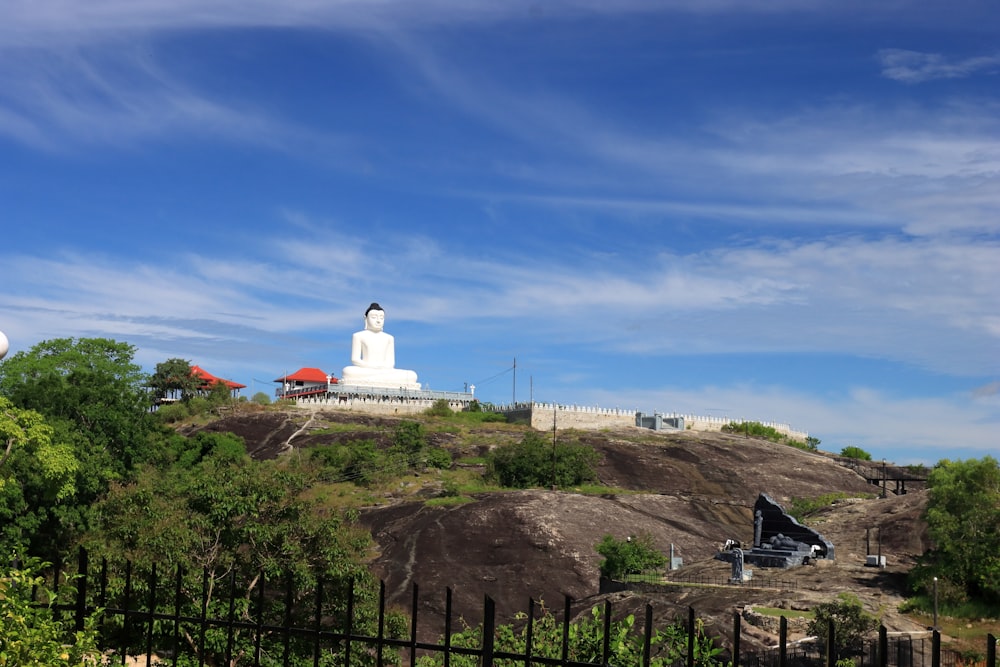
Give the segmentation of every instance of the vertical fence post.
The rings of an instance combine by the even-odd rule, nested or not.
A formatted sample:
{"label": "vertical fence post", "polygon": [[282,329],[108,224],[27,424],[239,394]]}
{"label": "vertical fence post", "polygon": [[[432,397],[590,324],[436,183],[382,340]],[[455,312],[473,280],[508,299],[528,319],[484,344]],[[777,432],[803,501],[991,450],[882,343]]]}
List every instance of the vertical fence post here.
{"label": "vertical fence post", "polygon": [[695,611],[693,607],[689,605],[688,610],[688,635],[687,658],[687,667],[694,667],[695,647],[695,636],[696,632]]}
{"label": "vertical fence post", "polygon": [[414,665],[416,661],[417,625],[418,605],[419,594],[418,591],[418,585],[414,582],[412,590],[411,617],[410,655],[410,664]]}
{"label": "vertical fence post", "polygon": [[209,571],[208,566],[203,566],[202,597],[200,617],[198,650],[199,660],[199,667],[202,667],[205,663],[205,655],[206,637],[208,625],[208,604],[210,595],[209,588]]}
{"label": "vertical fence post", "polygon": [[156,563],[152,562],[149,583],[149,612],[148,625],[146,635],[146,646],[147,666],[151,664],[151,657],[153,650],[153,642],[154,626],[156,607],[156,590],[158,581],[157,574]]}
{"label": "vertical fence post", "polygon": [[495,620],[495,604],[491,597],[487,594],[484,601],[483,639],[482,652],[482,659],[481,663],[482,667],[493,667],[494,663]]}
{"label": "vertical fence post", "polygon": [[232,665],[235,639],[235,622],[236,614],[235,610],[236,598],[236,569],[231,571],[229,579],[229,596],[230,594],[229,606],[226,623],[226,663]]}
{"label": "vertical fence post", "polygon": [[778,663],[779,667],[786,667],[787,663],[787,638],[788,630],[787,619],[783,614],[779,619],[779,659]]}
{"label": "vertical fence post", "polygon": [[834,621],[831,617],[828,622],[827,633],[827,646],[826,663],[827,667],[835,667],[837,659],[836,640],[836,634]]}
{"label": "vertical fence post", "polygon": [[941,667],[941,636],[939,630],[935,627],[932,634],[932,667]]}
{"label": "vertical fence post", "polygon": [[527,622],[525,630],[525,646],[524,663],[525,667],[530,667],[531,663],[531,658],[533,651],[533,632],[535,608],[535,602],[533,598],[529,597],[528,613]]}
{"label": "vertical fence post", "polygon": [[608,664],[610,656],[611,612],[611,605],[610,600],[605,600],[604,609],[604,618],[602,654],[603,664]]}
{"label": "vertical fence post", "polygon": [[287,572],[285,579],[285,598],[284,621],[282,632],[283,649],[282,658],[282,665],[289,665],[291,645],[292,611],[294,602],[293,593],[293,578],[291,572]]}
{"label": "vertical fence post", "polygon": [[443,661],[444,667],[450,667],[451,640],[452,598],[452,589],[446,586],[446,603],[445,616],[444,659]]}
{"label": "vertical fence post", "polygon": [[84,629],[84,622],[87,608],[86,607],[88,572],[89,565],[87,551],[82,546],[79,550],[78,567],[78,573],[79,577],[76,597],[75,614],[75,629],[78,633]]}
{"label": "vertical fence post", "polygon": [[733,613],[733,634],[732,667],[740,667],[740,658],[741,622],[741,615],[739,611]]}
{"label": "vertical fence post", "polygon": [[317,577],[316,584],[316,595],[313,624],[313,635],[314,639],[313,646],[313,661],[314,667],[318,667],[320,660],[320,655],[321,649],[320,640],[322,624],[323,585],[323,577]]}
{"label": "vertical fence post", "polygon": [[[651,660],[651,641],[653,630],[653,611],[651,603],[647,603],[645,609],[644,639],[643,642],[643,667],[649,667]],[[738,667],[738,665],[733,666]]]}
{"label": "vertical fence post", "polygon": [[567,595],[565,599],[563,625],[563,630],[561,644],[561,660],[564,665],[568,660],[569,638],[569,632],[571,609],[571,598]]}
{"label": "vertical fence post", "polygon": [[878,667],[888,667],[888,639],[887,630],[884,625],[880,624],[878,644],[878,659],[877,663]]}
{"label": "vertical fence post", "polygon": [[125,586],[123,602],[123,620],[122,624],[123,632],[121,656],[122,664],[125,664],[127,653],[127,645],[128,639],[131,635],[130,621],[131,617],[130,613],[132,586],[131,580],[132,574],[132,564],[130,560],[126,560],[125,582]]}
{"label": "vertical fence post", "polygon": [[345,633],[345,646],[344,665],[351,665],[354,612],[355,588],[356,579],[352,578],[349,583],[348,587],[347,614]]}
{"label": "vertical fence post", "polygon": [[256,615],[256,625],[254,639],[254,664],[259,665],[261,660],[264,629],[265,591],[266,584],[265,573],[259,570],[257,580],[259,583],[257,594]]}
{"label": "vertical fence post", "polygon": [[986,667],[997,667],[996,662],[996,658],[997,640],[996,636],[990,633],[987,638],[987,648]]}
{"label": "vertical fence post", "polygon": [[376,665],[382,665],[385,641],[385,623],[386,593],[385,582],[381,579],[380,584],[378,622],[378,627],[376,651]]}

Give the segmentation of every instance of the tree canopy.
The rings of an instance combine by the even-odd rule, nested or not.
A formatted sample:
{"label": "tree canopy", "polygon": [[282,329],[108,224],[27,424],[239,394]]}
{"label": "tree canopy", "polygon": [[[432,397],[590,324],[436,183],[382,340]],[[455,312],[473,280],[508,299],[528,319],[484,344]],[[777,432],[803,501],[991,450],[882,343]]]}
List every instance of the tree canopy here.
{"label": "tree canopy", "polygon": [[139,455],[152,424],[148,410],[151,402],[147,386],[147,377],[133,360],[135,349],[131,345],[104,338],[65,338],[45,341],[0,362],[0,394],[8,398],[16,407],[38,411],[48,419],[68,422],[87,439],[89,447],[106,451],[119,474],[131,467],[134,458]]}
{"label": "tree canopy", "polygon": [[194,396],[202,383],[201,379],[192,375],[190,362],[186,360],[177,358],[171,358],[156,365],[155,370],[149,380],[149,385],[157,399],[172,398],[187,400]]}
{"label": "tree canopy", "polygon": [[600,456],[593,448],[578,444],[562,442],[550,443],[539,433],[532,431],[527,433],[519,443],[494,449],[490,454],[487,464],[488,474],[505,487],[519,488],[542,487],[552,485],[563,487],[575,486],[596,479],[595,467]]}
{"label": "tree canopy", "polygon": [[656,549],[651,536],[645,533],[638,536],[631,536],[621,541],[608,534],[604,535],[601,541],[595,546],[595,550],[604,558],[599,566],[602,575],[612,579],[621,579],[624,575],[640,573],[644,571],[662,567],[667,563],[667,558],[662,552]]}
{"label": "tree canopy", "polygon": [[931,470],[928,478],[929,496],[925,516],[934,548],[927,552],[911,574],[911,582],[916,589],[927,590],[933,577],[938,577],[947,601],[957,603],[969,598],[991,604],[1000,604],[1000,481],[1000,466],[994,457],[987,456],[979,460],[955,461],[944,460]]}

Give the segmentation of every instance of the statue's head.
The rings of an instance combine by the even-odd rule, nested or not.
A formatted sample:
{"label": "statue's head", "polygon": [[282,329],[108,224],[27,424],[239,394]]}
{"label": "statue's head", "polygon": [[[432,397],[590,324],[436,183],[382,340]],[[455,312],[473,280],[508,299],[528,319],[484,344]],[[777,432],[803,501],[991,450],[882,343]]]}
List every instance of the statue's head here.
{"label": "statue's head", "polygon": [[372,331],[379,332],[382,330],[384,323],[384,312],[381,306],[377,303],[373,302],[368,308],[365,313],[365,317],[366,329]]}

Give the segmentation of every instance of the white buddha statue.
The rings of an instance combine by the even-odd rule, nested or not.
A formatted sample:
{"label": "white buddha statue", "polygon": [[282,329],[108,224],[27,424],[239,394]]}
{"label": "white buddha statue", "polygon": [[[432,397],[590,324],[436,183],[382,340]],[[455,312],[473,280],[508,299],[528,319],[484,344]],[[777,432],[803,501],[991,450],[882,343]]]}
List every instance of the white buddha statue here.
{"label": "white buddha statue", "polygon": [[365,314],[365,329],[352,335],[351,366],[344,367],[340,382],[345,385],[372,387],[421,389],[414,371],[395,368],[394,337],[383,331],[385,314],[379,303],[371,303]]}

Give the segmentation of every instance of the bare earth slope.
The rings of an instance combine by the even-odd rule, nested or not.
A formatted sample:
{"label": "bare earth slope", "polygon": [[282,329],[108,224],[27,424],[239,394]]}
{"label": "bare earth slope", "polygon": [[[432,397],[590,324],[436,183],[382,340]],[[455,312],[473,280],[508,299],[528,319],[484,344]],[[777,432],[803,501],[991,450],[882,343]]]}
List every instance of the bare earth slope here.
{"label": "bare earth slope", "polygon": [[[793,498],[814,498],[827,493],[869,494],[869,500],[841,501],[807,523],[835,544],[837,560],[787,571],[758,570],[757,579],[779,577],[787,582],[781,589],[658,587],[654,592],[613,594],[616,607],[639,609],[649,599],[659,614],[669,615],[690,605],[724,635],[730,632],[733,611],[750,604],[804,608],[848,590],[860,596],[871,611],[881,613],[890,631],[919,629],[896,612],[903,574],[929,545],[920,515],[925,502],[923,491],[877,499],[878,489],[831,458],[766,441],[725,434],[681,432],[657,434],[647,430],[627,429],[617,433],[583,432],[572,435],[600,452],[599,480],[610,487],[629,491],[595,496],[562,491],[537,490],[484,493],[468,504],[428,508],[422,500],[398,501],[363,511],[362,518],[380,547],[371,568],[386,584],[389,601],[409,609],[413,584],[419,584],[420,634],[429,640],[442,632],[446,587],[453,591],[453,614],[475,624],[481,620],[484,594],[494,598],[501,619],[511,620],[533,597],[560,611],[566,594],[582,603],[598,601],[600,557],[593,548],[605,533],[619,538],[647,532],[666,554],[672,547],[685,564],[674,576],[702,575],[725,581],[731,566],[712,557],[728,537],[752,543],[752,505],[761,491],[788,507]],[[395,423],[391,418],[347,417],[342,413],[319,413],[307,426],[308,414],[295,411],[285,414],[268,412],[219,420],[209,428],[234,432],[245,438],[248,450],[259,458],[271,458],[292,447],[307,447],[344,438],[376,437]],[[310,434],[328,423],[361,418],[372,432]],[[866,552],[877,553],[879,530],[887,569],[864,567]],[[764,644],[772,640],[766,632],[751,629]],[[510,432],[497,434],[496,441],[510,442]],[[477,439],[490,442],[487,428]]]}

